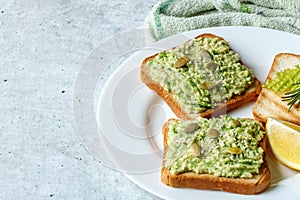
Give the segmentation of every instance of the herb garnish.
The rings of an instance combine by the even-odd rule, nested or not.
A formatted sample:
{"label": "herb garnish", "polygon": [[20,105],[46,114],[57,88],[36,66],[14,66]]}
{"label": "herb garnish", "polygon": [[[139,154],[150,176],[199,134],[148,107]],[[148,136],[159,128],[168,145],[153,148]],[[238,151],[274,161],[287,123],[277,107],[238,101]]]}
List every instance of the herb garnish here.
{"label": "herb garnish", "polygon": [[[290,111],[293,105],[296,105],[296,107],[299,107],[300,103],[300,88],[298,88],[294,90],[286,93],[284,95],[282,98],[283,101],[288,101],[290,102],[286,105],[289,105],[289,107],[288,111]],[[296,83],[292,85],[297,85],[299,84],[300,86],[300,82]]]}

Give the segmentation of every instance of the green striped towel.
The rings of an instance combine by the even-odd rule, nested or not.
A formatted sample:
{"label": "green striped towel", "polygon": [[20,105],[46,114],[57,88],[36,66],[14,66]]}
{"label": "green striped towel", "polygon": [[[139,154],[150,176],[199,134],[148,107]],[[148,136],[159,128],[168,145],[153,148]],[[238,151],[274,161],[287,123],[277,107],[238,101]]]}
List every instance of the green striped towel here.
{"label": "green striped towel", "polygon": [[146,22],[146,26],[154,40],[158,40],[177,33],[202,28],[221,26],[250,26],[261,27],[280,30],[298,34],[300,34],[300,0],[163,0],[153,7],[152,11],[147,15]]}

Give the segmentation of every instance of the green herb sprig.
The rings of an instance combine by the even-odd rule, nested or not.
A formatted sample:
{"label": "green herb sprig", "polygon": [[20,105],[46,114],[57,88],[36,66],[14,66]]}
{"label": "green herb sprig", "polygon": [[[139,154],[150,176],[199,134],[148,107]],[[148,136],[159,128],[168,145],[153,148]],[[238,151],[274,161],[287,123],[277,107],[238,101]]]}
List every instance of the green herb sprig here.
{"label": "green herb sprig", "polygon": [[[289,107],[288,111],[290,111],[294,104],[295,105],[297,106],[295,107],[299,107],[300,103],[300,88],[298,88],[294,90],[286,93],[284,95],[282,98],[283,101],[289,101],[287,105],[289,105]],[[297,85],[299,84],[300,86],[300,82],[296,83],[292,85]]]}

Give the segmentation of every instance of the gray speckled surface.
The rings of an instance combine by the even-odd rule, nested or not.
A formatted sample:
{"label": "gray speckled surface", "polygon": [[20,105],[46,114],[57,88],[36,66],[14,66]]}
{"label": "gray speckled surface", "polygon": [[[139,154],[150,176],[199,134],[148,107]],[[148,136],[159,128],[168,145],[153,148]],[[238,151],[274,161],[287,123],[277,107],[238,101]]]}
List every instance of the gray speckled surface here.
{"label": "gray speckled surface", "polygon": [[92,50],[112,35],[122,31],[134,29],[142,26],[146,15],[157,1],[137,1],[133,0],[119,1],[102,0],[98,1],[88,0],[73,1],[69,0],[37,0],[19,1],[14,0],[10,1],[2,1],[0,8],[0,41],[1,45],[0,76],[0,106],[1,110],[0,119],[0,186],[1,184],[0,199],[159,199],[140,188],[129,180],[121,173],[106,167],[100,162],[92,157],[84,147],[76,131],[72,106],[74,86],[77,74],[82,64]]}

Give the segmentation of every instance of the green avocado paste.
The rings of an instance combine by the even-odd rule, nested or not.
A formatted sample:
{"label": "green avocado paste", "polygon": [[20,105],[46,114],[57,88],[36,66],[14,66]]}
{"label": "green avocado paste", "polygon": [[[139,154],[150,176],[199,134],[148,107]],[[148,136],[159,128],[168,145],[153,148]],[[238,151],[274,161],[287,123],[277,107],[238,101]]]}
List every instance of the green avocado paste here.
{"label": "green avocado paste", "polygon": [[254,73],[240,62],[240,58],[238,54],[232,50],[227,42],[218,38],[199,37],[199,38],[188,41],[172,49],[160,53],[147,63],[152,79],[158,83],[167,91],[173,94],[174,97],[179,103],[182,109],[188,113],[198,114],[208,109],[213,108],[219,103],[225,102],[237,95],[241,95],[254,81]]}
{"label": "green avocado paste", "polygon": [[300,88],[300,84],[296,84],[300,82],[300,66],[299,64],[292,68],[288,68],[284,70],[280,71],[276,73],[274,79],[271,79],[267,80],[265,84],[263,84],[263,87],[272,90],[272,91],[282,93],[292,91],[297,89]]}
{"label": "green avocado paste", "polygon": [[235,177],[246,178],[250,178],[259,173],[261,164],[263,163],[263,158],[264,150],[258,145],[265,133],[260,128],[259,124],[252,120],[237,118],[235,119],[227,115],[221,115],[220,118],[213,118],[209,119],[203,118],[199,118],[195,120],[175,121],[171,122],[167,135],[167,150],[164,159],[164,165],[171,173],[176,174],[187,172],[202,173],[218,176],[234,178]]}

